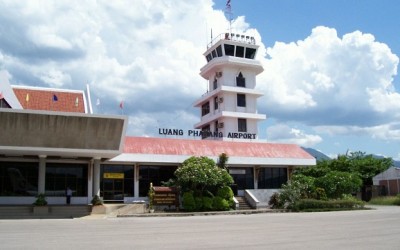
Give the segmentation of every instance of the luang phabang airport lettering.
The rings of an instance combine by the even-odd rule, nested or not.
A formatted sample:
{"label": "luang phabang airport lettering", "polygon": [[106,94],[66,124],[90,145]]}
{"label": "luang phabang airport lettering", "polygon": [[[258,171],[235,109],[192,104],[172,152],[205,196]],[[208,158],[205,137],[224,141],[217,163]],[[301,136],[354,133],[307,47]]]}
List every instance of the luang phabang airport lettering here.
{"label": "luang phabang airport lettering", "polygon": [[[202,131],[200,130],[186,130],[186,135],[190,137],[208,137],[221,138],[225,137],[223,133],[221,132]],[[254,133],[248,133],[232,132],[228,132],[227,137],[226,135],[227,138],[240,139],[256,139],[256,134]],[[181,136],[185,136],[184,130],[182,129],[159,128],[159,135],[164,135]]]}

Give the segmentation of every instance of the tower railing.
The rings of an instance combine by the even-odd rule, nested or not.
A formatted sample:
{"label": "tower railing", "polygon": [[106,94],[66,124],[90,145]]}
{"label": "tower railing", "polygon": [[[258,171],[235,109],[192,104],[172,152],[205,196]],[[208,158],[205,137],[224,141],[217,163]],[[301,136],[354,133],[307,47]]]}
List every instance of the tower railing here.
{"label": "tower railing", "polygon": [[256,43],[255,38],[252,36],[250,36],[242,34],[234,33],[222,33],[217,36],[218,37],[213,38],[211,42],[207,45],[207,49],[211,47],[219,41],[222,40],[229,40],[242,43],[255,45]]}

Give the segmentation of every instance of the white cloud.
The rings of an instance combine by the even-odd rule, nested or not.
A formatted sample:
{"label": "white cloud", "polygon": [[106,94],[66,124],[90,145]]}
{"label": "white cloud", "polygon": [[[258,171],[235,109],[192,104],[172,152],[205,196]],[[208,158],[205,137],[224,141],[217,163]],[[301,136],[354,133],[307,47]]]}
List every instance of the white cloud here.
{"label": "white cloud", "polygon": [[387,45],[376,41],[373,35],[356,31],[339,38],[335,29],[320,26],[313,29],[311,35],[303,40],[286,44],[279,42],[267,50],[270,59],[263,60],[265,71],[258,79],[259,85],[265,92],[265,96],[262,100],[263,109],[271,116],[277,119],[303,122],[312,125],[351,125],[358,126],[383,124],[400,115],[400,94],[394,90],[393,78],[397,73],[398,58]]}
{"label": "white cloud", "polygon": [[308,134],[301,130],[294,128],[292,128],[286,125],[282,124],[276,124],[278,125],[274,125],[267,128],[267,136],[268,140],[276,142],[291,143],[297,144],[306,147],[310,147],[314,146],[319,143],[322,142],[322,138],[318,135],[316,135]]}

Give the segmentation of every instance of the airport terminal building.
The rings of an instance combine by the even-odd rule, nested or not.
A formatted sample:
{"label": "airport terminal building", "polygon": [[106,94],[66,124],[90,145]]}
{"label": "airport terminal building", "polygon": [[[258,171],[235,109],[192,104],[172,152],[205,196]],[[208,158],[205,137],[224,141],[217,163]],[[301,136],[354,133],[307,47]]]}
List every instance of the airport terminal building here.
{"label": "airport terminal building", "polygon": [[[200,109],[200,122],[196,123],[193,130],[183,131],[178,129],[160,128],[158,133],[164,137],[135,137],[126,135],[128,120],[127,116],[93,114],[91,104],[89,89],[83,91],[16,86],[12,86],[4,82],[0,83],[0,204],[33,204],[36,194],[45,193],[49,204],[65,204],[65,191],[68,186],[73,190],[72,204],[88,204],[94,195],[99,195],[107,202],[129,202],[146,199],[150,181],[156,186],[173,177],[174,171],[190,156],[206,156],[216,160],[222,152],[229,156],[229,171],[235,182],[235,195],[246,196],[264,206],[269,196],[287,182],[293,168],[315,165],[317,160],[295,144],[266,143],[258,139],[257,122],[267,117],[257,112],[257,100],[262,94],[256,88],[256,75],[263,71],[261,63],[254,59],[258,48],[253,37],[227,33],[220,36],[210,43],[204,55],[207,61],[206,65],[201,69],[200,75],[208,81],[208,91],[193,103]],[[185,139],[183,135],[191,133],[191,139]]]}

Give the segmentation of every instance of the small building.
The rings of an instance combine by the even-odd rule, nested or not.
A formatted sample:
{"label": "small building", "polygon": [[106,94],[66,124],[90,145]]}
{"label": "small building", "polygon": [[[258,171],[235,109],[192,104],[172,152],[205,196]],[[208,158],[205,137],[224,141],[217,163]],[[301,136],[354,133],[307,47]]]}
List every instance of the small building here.
{"label": "small building", "polygon": [[400,168],[396,167],[392,167],[373,177],[373,185],[376,186],[380,186],[381,188],[381,195],[384,194],[392,196],[392,195],[396,195],[400,193]]}

